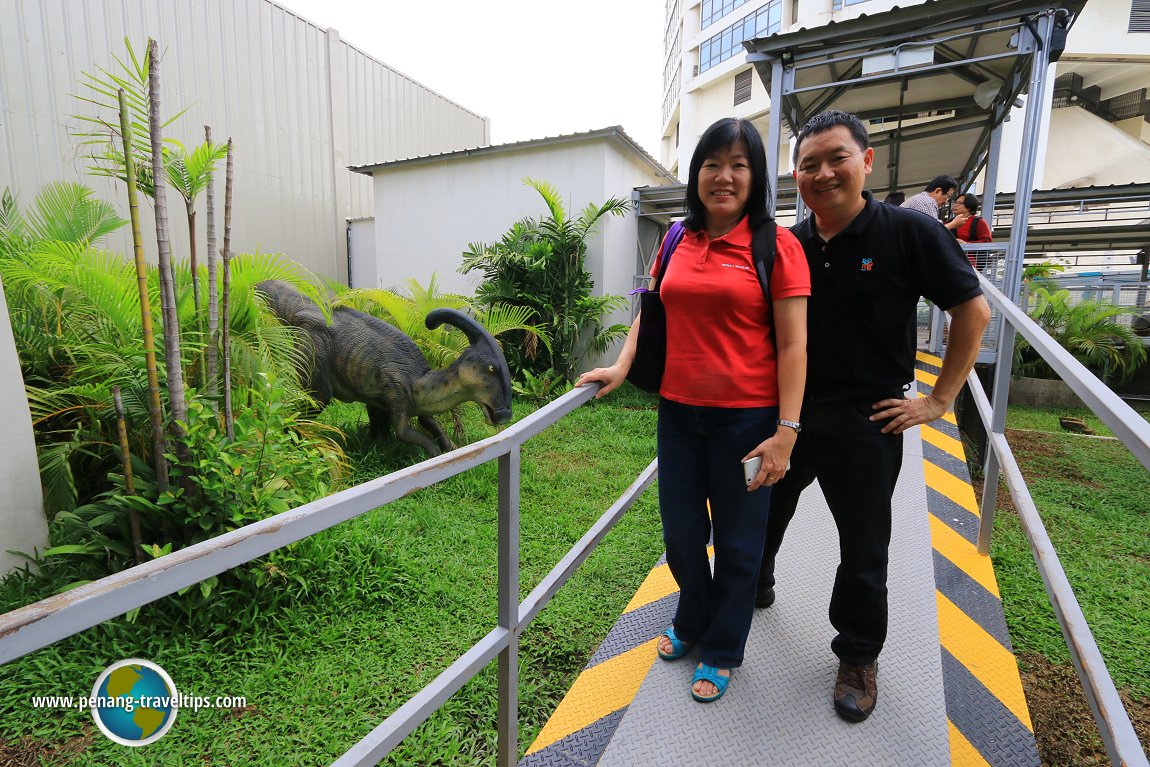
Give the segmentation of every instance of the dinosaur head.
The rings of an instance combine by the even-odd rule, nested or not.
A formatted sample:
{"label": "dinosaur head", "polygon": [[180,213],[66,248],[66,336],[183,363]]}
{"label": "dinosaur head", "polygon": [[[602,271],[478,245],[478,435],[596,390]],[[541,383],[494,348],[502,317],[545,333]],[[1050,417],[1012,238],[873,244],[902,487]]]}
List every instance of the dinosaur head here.
{"label": "dinosaur head", "polygon": [[506,423],[511,420],[512,387],[510,373],[501,349],[491,334],[472,317],[455,309],[441,308],[429,312],[425,319],[426,327],[433,329],[445,323],[458,328],[467,335],[470,345],[450,367],[457,375],[457,383],[466,394],[468,400],[476,402],[481,408],[488,423],[493,425]]}

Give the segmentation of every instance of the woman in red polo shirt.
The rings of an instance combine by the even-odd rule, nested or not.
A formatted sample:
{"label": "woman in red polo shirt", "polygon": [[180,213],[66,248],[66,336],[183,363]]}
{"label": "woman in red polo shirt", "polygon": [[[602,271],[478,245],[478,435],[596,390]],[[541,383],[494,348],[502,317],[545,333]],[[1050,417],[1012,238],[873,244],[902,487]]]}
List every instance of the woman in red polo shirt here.
{"label": "woman in red polo shirt", "polygon": [[[801,246],[786,228],[777,229],[777,251],[769,283],[771,302],[767,305],[750,250],[753,232],[768,221],[766,160],[762,139],[749,121],[727,118],[710,125],[699,140],[688,171],[686,233],[671,257],[659,291],[668,317],[666,367],[660,390],[658,432],[659,496],[668,564],[681,590],[673,625],[659,638],[658,653],[665,660],[675,660],[698,648],[698,661],[689,692],[702,703],[719,699],[727,690],[732,669],[741,665],[752,616],[772,485],[784,475],[797,434],[806,372],[806,305],[810,290],[809,268]],[[639,315],[614,365],[582,374],[575,385],[602,381],[601,397],[623,382],[634,359]],[[745,481],[741,461],[761,456],[763,465],[749,487]],[[706,548],[713,535],[715,555],[713,576]],[[663,265],[657,262],[651,271],[654,279]]]}

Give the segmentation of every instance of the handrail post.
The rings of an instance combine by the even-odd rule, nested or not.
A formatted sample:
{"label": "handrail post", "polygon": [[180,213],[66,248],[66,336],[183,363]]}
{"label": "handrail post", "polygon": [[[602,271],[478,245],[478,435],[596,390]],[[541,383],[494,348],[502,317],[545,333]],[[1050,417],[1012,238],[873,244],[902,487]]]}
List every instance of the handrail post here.
{"label": "handrail post", "polygon": [[520,446],[516,444],[498,459],[498,626],[509,631],[509,643],[499,654],[498,683],[498,767],[515,767],[518,760],[518,649],[520,630],[518,619],[519,593],[520,495]]}
{"label": "handrail post", "polygon": [[983,475],[983,490],[981,499],[977,551],[983,555],[989,555],[995,515],[1000,466],[999,458],[995,450],[990,448],[996,435],[1004,435],[1014,346],[1016,332],[1008,317],[1001,310],[998,314],[1000,323],[997,343],[995,367],[991,397],[991,412],[987,438],[987,447]]}

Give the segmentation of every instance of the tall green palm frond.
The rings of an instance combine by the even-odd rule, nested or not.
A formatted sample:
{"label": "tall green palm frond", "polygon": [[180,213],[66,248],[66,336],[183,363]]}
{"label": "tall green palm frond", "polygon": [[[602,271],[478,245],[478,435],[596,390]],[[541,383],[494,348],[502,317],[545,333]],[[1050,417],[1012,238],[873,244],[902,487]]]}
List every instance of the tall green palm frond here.
{"label": "tall green palm frond", "polygon": [[26,250],[30,242],[30,236],[27,228],[27,224],[20,210],[17,196],[6,186],[0,198],[0,260],[14,256]]}
{"label": "tall green palm frond", "polygon": [[552,221],[557,225],[562,225],[566,220],[567,214],[561,197],[556,187],[548,182],[527,177],[523,179],[523,183],[535,189],[542,197],[549,210]]}
{"label": "tall green palm frond", "polygon": [[94,198],[92,189],[78,183],[58,181],[50,183],[38,194],[32,206],[25,214],[29,235],[35,240],[52,240],[75,243],[92,243],[125,225],[127,221],[121,218],[112,205]]}
{"label": "tall green palm frond", "polygon": [[189,153],[182,143],[174,141],[171,149],[165,148],[165,169],[170,186],[178,192],[187,204],[192,202],[206,187],[215,170],[216,164],[225,158],[227,149],[226,144],[221,144],[204,142]]}
{"label": "tall green palm frond", "polygon": [[[96,73],[81,73],[81,84],[90,92],[88,96],[74,95],[78,100],[95,107],[96,114],[74,115],[74,118],[90,127],[89,131],[77,133],[83,144],[94,148],[91,157],[93,164],[88,168],[95,174],[126,180],[126,165],[122,150],[122,141],[119,137],[120,131],[118,91],[123,88],[129,111],[129,120],[139,191],[150,197],[154,195],[154,185],[151,180],[151,138],[149,128],[149,112],[150,100],[148,83],[149,57],[137,55],[128,37],[124,41],[127,52],[127,61],[113,56],[119,70],[114,72],[98,67]],[[186,109],[163,121],[161,128],[165,128],[184,114]],[[171,145],[171,139],[165,139],[164,144]]]}
{"label": "tall green palm frond", "polygon": [[331,305],[318,277],[301,265],[281,254],[257,252],[238,254],[230,260],[231,292],[229,299],[231,307],[231,328],[236,331],[254,327],[262,307],[262,300],[258,305],[254,287],[264,280],[281,280],[289,283],[317,304],[330,323]]}

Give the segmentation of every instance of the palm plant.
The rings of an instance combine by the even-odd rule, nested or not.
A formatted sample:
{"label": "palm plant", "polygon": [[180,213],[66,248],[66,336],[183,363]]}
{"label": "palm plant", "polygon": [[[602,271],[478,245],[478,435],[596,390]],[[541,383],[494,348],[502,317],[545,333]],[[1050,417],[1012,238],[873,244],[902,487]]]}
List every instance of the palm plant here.
{"label": "palm plant", "polygon": [[546,331],[552,343],[542,350],[537,341],[521,331],[512,333],[507,344],[509,366],[515,371],[530,371],[538,376],[552,369],[571,382],[581,356],[589,351],[602,352],[627,334],[628,327],[619,324],[603,327],[603,316],[626,305],[623,296],[592,296],[593,279],[585,267],[587,241],[604,215],[624,216],[631,203],[615,197],[600,205],[588,204],[575,219],[569,216],[556,189],[548,183],[528,178],[524,182],[541,194],[550,214],[540,219],[526,218],[514,224],[498,243],[472,243],[464,253],[461,273],[479,271],[484,277],[476,292],[476,301],[487,308],[502,304],[530,309],[529,321]]}
{"label": "palm plant", "polygon": [[[1069,290],[1052,291],[1038,286],[1035,290],[1036,306],[1029,314],[1037,324],[1085,366],[1105,381],[1110,380],[1120,383],[1130,378],[1147,357],[1146,348],[1130,328],[1114,320],[1128,311],[1107,301],[1086,300],[1071,304]],[[1016,375],[1044,378],[1057,378],[1056,374],[1023,337],[1018,336],[1015,343],[1014,368]]]}
{"label": "palm plant", "polygon": [[172,418],[172,432],[177,437],[176,448],[181,461],[186,461],[188,457],[181,440],[187,420],[187,404],[182,364],[180,324],[176,302],[176,292],[167,222],[165,170],[163,166],[162,127],[160,119],[160,88],[158,66],[158,47],[155,40],[148,39],[149,127],[151,147],[154,212],[158,254],[161,306],[168,395]]}
{"label": "palm plant", "polygon": [[[441,293],[434,273],[425,287],[413,278],[406,280],[406,290],[362,289],[341,290],[338,294],[334,304],[351,307],[372,315],[393,325],[412,338],[423,353],[431,367],[437,369],[446,367],[468,347],[468,341],[462,332],[448,323],[429,331],[423,320],[429,312],[438,308],[469,309],[468,299],[459,295]],[[475,318],[497,339],[502,335],[517,331],[530,335],[546,347],[551,343],[542,329],[527,322],[532,309],[522,306],[495,305],[487,308],[478,307],[474,312]]]}
{"label": "palm plant", "polygon": [[[91,199],[91,191],[77,184],[55,184],[47,188],[23,214],[10,192],[0,196],[0,268],[7,290],[12,325],[34,420],[49,511],[70,508],[102,489],[105,475],[118,464],[113,447],[117,441],[112,414],[112,386],[121,387],[132,454],[141,457],[155,456],[148,423],[149,398],[142,327],[143,318],[134,262],[93,246],[95,235],[112,231],[125,223],[105,204]],[[230,327],[237,385],[247,387],[264,372],[282,379],[287,404],[303,405],[302,393],[286,384],[292,377],[293,335],[259,308],[252,296],[254,284],[265,279],[282,279],[315,293],[315,277],[285,258],[256,253],[238,255],[233,264],[234,281]],[[182,287],[175,306],[186,321],[194,311],[186,269],[176,267]],[[183,343],[188,373],[194,372],[205,338],[187,331]],[[159,282],[156,267],[146,269],[146,295],[152,308],[159,305]]]}
{"label": "palm plant", "polygon": [[217,145],[207,141],[189,153],[182,144],[176,143],[173,150],[165,150],[164,164],[168,183],[184,200],[189,240],[189,262],[192,278],[193,296],[197,318],[200,314],[201,301],[200,297],[196,234],[196,201],[199,195],[210,183],[216,164],[226,156],[226,145]]}
{"label": "palm plant", "polygon": [[[75,95],[78,100],[96,107],[96,115],[73,115],[74,119],[88,126],[88,130],[76,133],[82,144],[92,148],[90,173],[126,181],[127,165],[120,135],[119,106],[118,91],[124,90],[128,107],[135,175],[140,192],[148,197],[152,197],[152,152],[149,125],[150,95],[148,86],[151,64],[148,56],[138,57],[129,39],[125,38],[126,60],[113,56],[119,71],[110,71],[99,67],[97,73],[81,72],[81,83],[89,95]],[[186,109],[163,121],[162,127],[166,127],[183,115]]]}
{"label": "palm plant", "polygon": [[[161,492],[168,490],[168,469],[166,461],[166,440],[164,430],[164,421],[158,377],[159,373],[155,352],[155,337],[151,319],[151,305],[147,287],[147,266],[144,254],[143,237],[140,221],[137,182],[134,170],[135,164],[125,91],[121,88],[119,92],[121,134],[124,148],[125,176],[133,240],[133,251],[141,318],[141,327],[149,394],[149,408],[157,484]],[[122,418],[121,408],[118,404],[118,417]]]}

